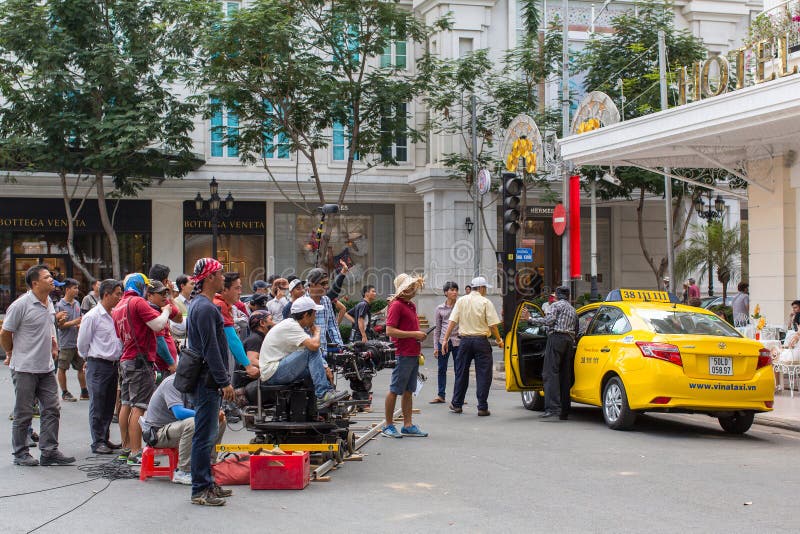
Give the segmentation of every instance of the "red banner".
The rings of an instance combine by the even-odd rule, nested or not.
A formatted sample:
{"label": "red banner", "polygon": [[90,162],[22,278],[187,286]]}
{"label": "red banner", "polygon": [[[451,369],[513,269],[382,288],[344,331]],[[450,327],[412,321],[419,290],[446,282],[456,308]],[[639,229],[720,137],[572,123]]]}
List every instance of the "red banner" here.
{"label": "red banner", "polygon": [[580,278],[581,274],[581,254],[580,231],[580,178],[577,174],[570,177],[569,188],[569,214],[568,212],[569,226],[570,262],[570,277],[573,279]]}

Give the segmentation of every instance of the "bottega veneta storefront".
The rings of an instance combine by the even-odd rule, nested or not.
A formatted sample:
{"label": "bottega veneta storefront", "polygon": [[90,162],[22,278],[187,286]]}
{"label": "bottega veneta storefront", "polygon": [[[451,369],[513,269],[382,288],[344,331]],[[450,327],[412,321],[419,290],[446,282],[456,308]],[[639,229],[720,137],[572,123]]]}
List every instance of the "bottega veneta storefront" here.
{"label": "bottega veneta storefront", "polygon": [[[63,198],[24,199],[20,198],[0,198],[0,313],[4,313],[8,305],[19,295],[27,291],[24,278],[28,268],[39,263],[46,263],[57,279],[72,277],[80,282],[82,295],[89,291],[89,279],[75,264],[69,254],[67,245],[68,225]],[[107,200],[106,207],[119,241],[120,266],[123,273],[148,270],[151,259],[151,202],[147,200]],[[74,245],[76,254],[93,279],[109,278],[113,276],[109,243],[102,226],[96,199],[86,199],[74,221]],[[78,209],[79,202],[72,202],[73,213]]]}

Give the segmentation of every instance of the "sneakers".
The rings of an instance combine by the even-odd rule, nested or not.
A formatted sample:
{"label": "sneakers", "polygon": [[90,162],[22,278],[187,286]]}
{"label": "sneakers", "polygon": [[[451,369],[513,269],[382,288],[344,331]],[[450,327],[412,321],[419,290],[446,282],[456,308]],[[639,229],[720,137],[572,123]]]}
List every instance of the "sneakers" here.
{"label": "sneakers", "polygon": [[460,407],[456,407],[451,403],[449,406],[450,413],[451,412],[457,414],[461,414],[463,411],[464,410]]}
{"label": "sneakers", "polygon": [[211,493],[216,497],[220,498],[224,498],[229,497],[233,495],[233,491],[229,489],[225,489],[220,486],[215,484],[209,491]]}
{"label": "sneakers", "polygon": [[386,437],[395,438],[401,438],[404,436],[396,428],[394,425],[388,425],[383,428],[381,434]]}
{"label": "sneakers", "polygon": [[62,401],[69,402],[77,402],[77,399],[68,391],[64,391],[62,394]]}
{"label": "sneakers", "polygon": [[127,462],[129,455],[130,457],[131,450],[128,448],[124,448],[119,451],[118,455],[117,460],[121,462]]}
{"label": "sneakers", "polygon": [[69,457],[64,455],[59,451],[57,450],[53,452],[48,454],[42,453],[40,460],[40,465],[44,466],[63,465],[69,465],[75,463],[76,459],[73,457]]}
{"label": "sneakers", "polygon": [[402,427],[401,432],[402,436],[415,437],[428,437],[428,433],[423,431],[416,425],[412,424],[411,426],[405,427],[407,426]]}
{"label": "sneakers", "polygon": [[324,408],[337,401],[344,399],[350,395],[347,391],[338,391],[331,389],[326,392],[323,396],[317,399],[317,408],[320,409]]}
{"label": "sneakers", "polygon": [[172,482],[177,484],[190,485],[192,484],[192,478],[191,473],[183,471],[179,469],[173,473]]}
{"label": "sneakers", "polygon": [[132,466],[140,466],[141,464],[142,456],[142,452],[140,451],[135,454],[129,454],[127,458],[127,465]]}
{"label": "sneakers", "polygon": [[79,400],[90,400],[90,398],[88,390],[82,390],[79,398],[81,399]]}
{"label": "sneakers", "polygon": [[28,453],[26,453],[17,457],[15,456],[13,461],[14,465],[25,466],[39,466],[39,460],[38,460]]}
{"label": "sneakers", "polygon": [[95,447],[92,452],[95,454],[104,455],[109,455],[114,453],[114,450],[108,446],[104,443],[102,443]]}
{"label": "sneakers", "polygon": [[200,493],[192,494],[191,501],[192,504],[208,506],[224,506],[226,502],[225,499],[218,497],[214,494],[214,488],[203,489]]}

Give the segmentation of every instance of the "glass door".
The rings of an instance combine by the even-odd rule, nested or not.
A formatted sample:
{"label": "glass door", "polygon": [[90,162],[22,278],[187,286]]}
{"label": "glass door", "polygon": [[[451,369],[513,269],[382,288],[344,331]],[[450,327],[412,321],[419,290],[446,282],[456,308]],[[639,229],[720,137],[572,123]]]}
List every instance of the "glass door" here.
{"label": "glass door", "polygon": [[39,264],[46,265],[55,279],[62,281],[66,278],[71,276],[72,265],[67,255],[50,255],[46,256],[14,256],[14,295],[12,295],[12,299],[27,292],[28,288],[25,279],[26,272],[29,268]]}

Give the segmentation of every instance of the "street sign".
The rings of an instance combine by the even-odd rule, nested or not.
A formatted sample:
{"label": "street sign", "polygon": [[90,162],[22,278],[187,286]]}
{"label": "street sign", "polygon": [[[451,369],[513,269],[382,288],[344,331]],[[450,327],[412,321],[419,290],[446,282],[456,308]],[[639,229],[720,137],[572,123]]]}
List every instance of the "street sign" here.
{"label": "street sign", "polygon": [[477,179],[477,183],[478,193],[482,195],[486,194],[490,190],[491,184],[491,176],[488,170],[482,169],[478,172]]}
{"label": "street sign", "polygon": [[533,262],[533,248],[516,248],[516,262]]}
{"label": "street sign", "polygon": [[559,203],[555,207],[553,211],[553,228],[555,233],[560,236],[563,235],[566,228],[567,221],[566,220],[566,210],[563,205]]}

